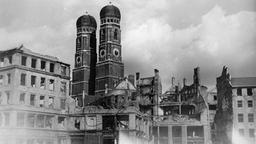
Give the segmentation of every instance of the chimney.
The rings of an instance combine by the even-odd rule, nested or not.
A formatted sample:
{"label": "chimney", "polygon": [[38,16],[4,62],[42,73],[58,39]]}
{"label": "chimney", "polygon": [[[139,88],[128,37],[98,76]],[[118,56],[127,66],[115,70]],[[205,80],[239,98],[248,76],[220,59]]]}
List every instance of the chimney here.
{"label": "chimney", "polygon": [[187,86],[186,85],[186,78],[183,78],[183,87]]}
{"label": "chimney", "polygon": [[171,80],[172,87],[174,87],[175,79],[175,77],[172,77]]}
{"label": "chimney", "polygon": [[140,76],[140,73],[138,71],[136,74],[136,80],[139,80]]}
{"label": "chimney", "polygon": [[154,69],[155,76],[159,76],[159,70],[158,69]]}
{"label": "chimney", "polygon": [[199,85],[200,85],[200,76],[199,71],[200,73],[200,68],[198,67],[197,66],[194,70],[194,84]]}
{"label": "chimney", "polygon": [[135,79],[134,75],[130,74],[129,76],[128,74],[128,81],[131,82],[134,86],[135,84]]}
{"label": "chimney", "polygon": [[140,82],[139,78],[140,80],[140,73],[138,72],[136,72],[136,78],[135,76],[136,85],[134,86],[138,87]]}

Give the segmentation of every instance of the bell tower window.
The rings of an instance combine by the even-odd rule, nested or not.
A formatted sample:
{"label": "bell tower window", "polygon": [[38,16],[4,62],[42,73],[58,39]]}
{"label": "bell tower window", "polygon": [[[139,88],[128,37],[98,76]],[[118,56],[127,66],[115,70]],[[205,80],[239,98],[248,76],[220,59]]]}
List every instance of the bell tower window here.
{"label": "bell tower window", "polygon": [[104,40],[105,38],[105,29],[102,29],[101,32],[101,40]]}
{"label": "bell tower window", "polygon": [[116,28],[114,31],[114,39],[117,40],[118,38],[118,30]]}

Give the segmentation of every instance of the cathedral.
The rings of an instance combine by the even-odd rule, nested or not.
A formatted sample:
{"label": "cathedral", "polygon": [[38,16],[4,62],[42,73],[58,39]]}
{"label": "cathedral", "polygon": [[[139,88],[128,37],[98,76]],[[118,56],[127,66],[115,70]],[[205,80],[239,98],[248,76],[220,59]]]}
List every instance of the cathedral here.
{"label": "cathedral", "polygon": [[121,44],[121,34],[120,23],[121,17],[120,10],[116,6],[112,5],[107,5],[101,9],[100,14],[99,46],[98,51],[98,58],[96,53],[97,46],[97,42],[96,35],[97,25],[96,21],[94,17],[89,15],[84,15],[78,18],[76,25],[77,27],[76,49],[75,58],[75,67],[73,71],[72,90],[72,97],[77,99],[80,105],[87,104],[94,98],[85,99],[87,101],[81,100],[87,96],[103,96],[106,89],[112,90],[120,79],[124,77],[124,64],[122,63]]}

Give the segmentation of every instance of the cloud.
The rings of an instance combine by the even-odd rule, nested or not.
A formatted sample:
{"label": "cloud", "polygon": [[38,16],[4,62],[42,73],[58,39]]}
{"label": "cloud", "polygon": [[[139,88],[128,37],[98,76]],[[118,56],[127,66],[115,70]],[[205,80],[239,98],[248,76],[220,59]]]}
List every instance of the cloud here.
{"label": "cloud", "polygon": [[193,73],[193,68],[197,66],[201,66],[202,83],[208,85],[215,85],[215,79],[219,74],[222,66],[226,65],[230,66],[232,72],[236,75],[245,76],[256,76],[256,68],[253,63],[256,59],[256,51],[255,47],[256,33],[256,13],[243,11],[232,15],[226,15],[226,12],[220,6],[216,5],[209,12],[202,16],[200,24],[182,29],[175,29],[169,24],[160,18],[155,18],[149,19],[143,23],[127,30],[123,44],[124,55],[127,65],[128,73],[135,69],[147,75],[153,74],[153,68],[159,68],[163,81],[164,89],[166,89],[170,83],[171,76],[175,76],[181,80],[183,76],[191,81]]}
{"label": "cloud", "polygon": [[[122,52],[126,74],[134,73],[138,71],[144,76],[149,76],[153,75],[153,68],[159,68],[162,79],[164,89],[168,88],[171,80],[171,76],[175,76],[178,80],[186,77],[191,83],[193,72],[193,68],[197,66],[201,67],[202,83],[208,85],[215,85],[215,79],[219,75],[223,65],[229,66],[231,71],[232,76],[256,76],[255,54],[256,34],[255,13],[256,9],[254,0],[241,1],[235,0],[216,1],[208,0],[199,0],[192,2],[188,0],[131,0],[127,1],[121,0],[112,3],[120,8],[122,16],[121,24],[122,34]],[[56,56],[73,67],[74,61],[76,30],[75,25],[76,19],[87,11],[97,20],[99,29],[99,10],[109,2],[106,0],[101,1],[89,0],[85,1],[81,0],[46,0],[42,1],[22,0],[17,1],[13,0],[2,0],[0,3],[0,50],[16,47],[22,44],[33,51]]]}

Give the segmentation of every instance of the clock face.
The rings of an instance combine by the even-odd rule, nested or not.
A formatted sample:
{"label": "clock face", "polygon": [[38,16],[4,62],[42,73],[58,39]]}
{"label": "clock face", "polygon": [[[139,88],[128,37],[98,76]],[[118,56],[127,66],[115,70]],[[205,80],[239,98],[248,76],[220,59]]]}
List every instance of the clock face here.
{"label": "clock face", "polygon": [[100,52],[100,57],[105,57],[106,53],[105,49],[101,49]]}
{"label": "clock face", "polygon": [[113,51],[114,56],[118,57],[120,54],[119,50],[115,48]]}

